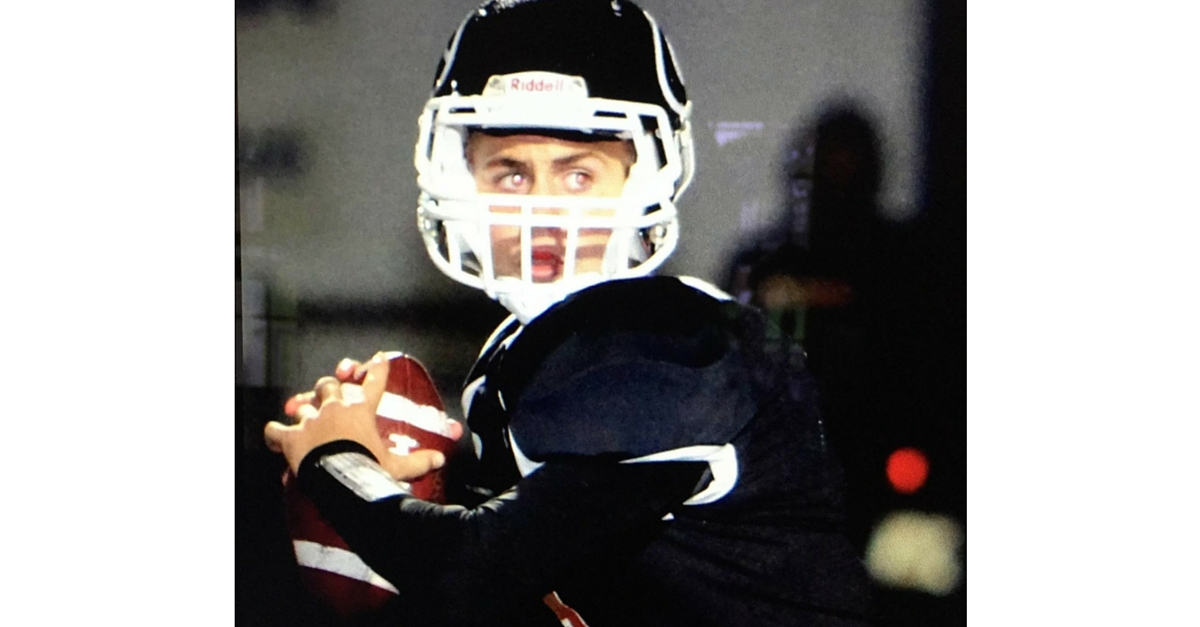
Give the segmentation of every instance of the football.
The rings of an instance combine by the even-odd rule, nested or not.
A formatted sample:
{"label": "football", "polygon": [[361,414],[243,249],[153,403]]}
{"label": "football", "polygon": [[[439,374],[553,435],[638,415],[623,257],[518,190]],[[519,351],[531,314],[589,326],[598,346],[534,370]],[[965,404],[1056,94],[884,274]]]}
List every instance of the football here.
{"label": "football", "polygon": [[[398,593],[396,588],[368,567],[321,516],[314,503],[298,491],[293,477],[289,477],[284,488],[284,514],[303,584],[320,600],[342,616],[350,616],[378,609]],[[415,358],[399,352],[389,352],[389,372],[384,394],[376,410],[376,423],[381,437],[390,454],[405,455],[416,449],[436,449],[446,455],[447,465],[456,448],[454,436],[462,433],[445,413],[444,406],[426,369]],[[445,503],[444,467],[409,482],[410,490],[417,498],[440,503]],[[356,386],[351,383],[344,383],[342,394],[349,398]]]}

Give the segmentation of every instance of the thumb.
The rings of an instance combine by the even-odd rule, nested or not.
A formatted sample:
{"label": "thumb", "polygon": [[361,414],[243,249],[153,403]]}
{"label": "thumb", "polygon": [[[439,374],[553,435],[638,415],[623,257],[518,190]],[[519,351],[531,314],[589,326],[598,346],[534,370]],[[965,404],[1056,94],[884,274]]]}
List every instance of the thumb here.
{"label": "thumb", "polygon": [[417,449],[405,456],[388,455],[383,464],[386,470],[396,479],[400,481],[408,481],[416,479],[434,470],[441,468],[445,463],[445,457],[443,453],[432,449]]}

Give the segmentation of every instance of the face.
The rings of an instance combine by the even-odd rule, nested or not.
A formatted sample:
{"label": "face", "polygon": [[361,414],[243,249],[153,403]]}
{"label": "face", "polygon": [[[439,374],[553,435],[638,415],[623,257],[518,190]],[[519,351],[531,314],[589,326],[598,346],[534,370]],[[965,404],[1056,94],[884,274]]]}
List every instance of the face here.
{"label": "face", "polygon": [[[491,136],[473,132],[467,144],[467,159],[479,193],[588,197],[616,197],[621,195],[634,156],[631,142],[617,141],[579,142],[537,135]],[[565,267],[567,230],[550,227],[535,227],[531,229],[532,264],[531,273],[535,283],[548,283],[562,279]],[[520,226],[492,226],[490,234],[496,276],[521,277],[521,257]],[[611,229],[579,229],[575,268],[576,274],[600,272]],[[500,214],[520,214],[520,207],[490,206],[489,211]],[[610,216],[615,214],[615,209],[588,209],[584,216]],[[565,209],[533,208],[535,214],[565,214]]]}

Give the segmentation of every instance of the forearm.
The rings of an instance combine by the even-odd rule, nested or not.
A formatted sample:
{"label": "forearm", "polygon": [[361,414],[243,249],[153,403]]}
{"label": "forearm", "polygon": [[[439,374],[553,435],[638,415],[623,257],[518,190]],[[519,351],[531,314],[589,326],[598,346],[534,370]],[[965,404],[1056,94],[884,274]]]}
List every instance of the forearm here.
{"label": "forearm", "polygon": [[503,615],[511,603],[517,606],[538,600],[585,558],[628,531],[659,524],[663,516],[692,494],[706,467],[700,463],[624,464],[580,458],[550,462],[518,484],[517,489],[473,509],[432,504],[403,495],[361,448],[349,443],[334,443],[317,449],[304,460],[299,477],[302,486],[354,551],[409,598],[416,598],[455,623],[491,613]]}

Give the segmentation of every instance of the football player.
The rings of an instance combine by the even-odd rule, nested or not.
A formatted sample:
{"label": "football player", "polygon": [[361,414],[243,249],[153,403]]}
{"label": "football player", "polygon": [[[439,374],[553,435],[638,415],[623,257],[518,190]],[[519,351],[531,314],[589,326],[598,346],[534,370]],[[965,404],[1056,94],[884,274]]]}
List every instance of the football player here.
{"label": "football player", "polygon": [[268,424],[266,438],[273,449],[284,453],[302,488],[357,554],[400,591],[393,608],[407,625],[860,625],[868,623],[868,584],[856,554],[843,534],[842,478],[816,409],[813,382],[796,351],[778,345],[762,316],[699,280],[652,275],[676,246],[680,234],[676,202],[693,175],[690,105],[671,47],[653,17],[626,0],[493,0],[470,14],[451,37],[423,112],[415,155],[420,194],[417,218],[433,263],[450,277],[486,292],[514,314],[488,340],[461,396],[477,459],[468,490],[479,498],[448,506],[415,499],[401,482],[443,462],[439,455],[410,455],[407,468],[382,467],[373,409],[381,396],[388,363],[379,356],[367,363],[361,402],[343,398],[337,381],[325,378],[297,409],[298,425]]}

